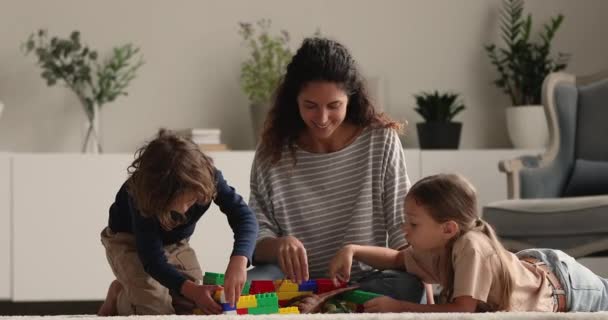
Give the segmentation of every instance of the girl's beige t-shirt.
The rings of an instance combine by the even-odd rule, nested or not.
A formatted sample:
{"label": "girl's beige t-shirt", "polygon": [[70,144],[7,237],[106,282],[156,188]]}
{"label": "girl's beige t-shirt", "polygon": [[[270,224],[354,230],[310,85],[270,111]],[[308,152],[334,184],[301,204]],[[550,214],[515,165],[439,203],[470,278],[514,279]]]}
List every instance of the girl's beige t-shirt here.
{"label": "girl's beige t-shirt", "polygon": [[[464,296],[470,296],[482,302],[477,306],[479,310],[495,311],[503,285],[499,280],[500,261],[487,236],[479,231],[469,231],[454,242],[451,259],[454,269],[454,291],[453,298]],[[551,288],[544,271],[535,266],[520,261],[513,253],[507,252],[508,267],[513,281],[513,286],[510,311],[553,311],[554,305]],[[421,278],[423,282],[431,284],[438,284],[445,288],[447,282],[447,276],[443,268],[446,258],[438,254],[414,251],[411,246],[405,250],[405,266],[407,271]]]}

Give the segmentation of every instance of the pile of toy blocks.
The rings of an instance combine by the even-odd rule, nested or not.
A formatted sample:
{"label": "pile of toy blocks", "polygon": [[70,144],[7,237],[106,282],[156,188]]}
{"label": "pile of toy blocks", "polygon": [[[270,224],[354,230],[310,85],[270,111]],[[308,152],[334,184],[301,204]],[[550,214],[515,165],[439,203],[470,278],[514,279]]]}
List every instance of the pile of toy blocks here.
{"label": "pile of toy blocks", "polygon": [[[303,295],[319,294],[347,286],[344,284],[337,286],[329,279],[317,279],[315,280],[309,280],[298,284],[288,280],[256,280],[246,283],[236,306],[232,307],[226,302],[223,290],[216,291],[214,298],[217,302],[221,304],[224,314],[298,314],[300,313],[297,307],[288,307],[290,300]],[[356,290],[342,294],[341,299],[347,303],[352,312],[363,312],[362,305],[367,301],[380,295],[359,290]],[[203,280],[203,284],[208,285],[224,285],[224,274],[206,272]],[[200,313],[200,311],[195,310],[195,313]]]}

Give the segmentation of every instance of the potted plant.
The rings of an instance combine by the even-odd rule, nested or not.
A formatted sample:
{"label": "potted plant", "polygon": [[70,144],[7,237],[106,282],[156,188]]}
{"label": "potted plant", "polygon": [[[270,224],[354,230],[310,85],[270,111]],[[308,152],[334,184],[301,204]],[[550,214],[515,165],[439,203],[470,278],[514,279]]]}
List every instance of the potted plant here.
{"label": "potted plant", "polygon": [[137,71],[143,63],[142,57],[139,53],[139,49],[131,44],[127,44],[113,48],[112,55],[102,63],[98,63],[98,53],[81,42],[79,31],[73,31],[68,38],[52,37],[50,39],[46,30],[41,30],[30,35],[24,45],[25,56],[33,52],[37,58],[37,63],[42,69],[41,75],[49,87],[61,83],[74,92],[83,108],[87,119],[87,130],[81,152],[101,153],[102,149],[99,133],[98,122],[99,112],[104,105],[114,101],[118,96],[127,95],[126,88],[135,77]]}
{"label": "potted plant", "polygon": [[272,96],[280,80],[285,73],[286,67],[293,55],[289,46],[289,35],[287,31],[282,30],[279,35],[270,35],[271,20],[267,19],[263,19],[254,24],[241,22],[239,32],[250,51],[250,57],[242,63],[240,79],[242,89],[248,97],[250,104],[250,109],[254,134],[254,139],[256,144],[261,133],[266,116],[270,108]]}
{"label": "potted plant", "polygon": [[417,123],[417,130],[421,149],[457,149],[459,145],[462,123],[452,121],[454,117],[466,108],[459,100],[459,94],[451,93],[440,93],[436,90],[432,93],[424,92],[414,95],[417,106],[415,110],[426,122]]}
{"label": "potted plant", "polygon": [[510,138],[516,148],[533,148],[544,147],[548,138],[548,132],[545,114],[541,102],[541,94],[543,81],[549,73],[563,70],[567,65],[570,56],[560,52],[556,57],[551,56],[551,43],[564,18],[561,14],[551,18],[549,23],[545,24],[539,33],[537,42],[532,41],[531,36],[532,18],[529,13],[525,19],[523,15],[523,0],[503,0],[503,8],[501,12],[501,36],[505,44],[502,49],[493,44],[489,44],[485,48],[491,62],[499,73],[499,78],[493,82],[510,97],[512,106],[506,109],[507,123]]}

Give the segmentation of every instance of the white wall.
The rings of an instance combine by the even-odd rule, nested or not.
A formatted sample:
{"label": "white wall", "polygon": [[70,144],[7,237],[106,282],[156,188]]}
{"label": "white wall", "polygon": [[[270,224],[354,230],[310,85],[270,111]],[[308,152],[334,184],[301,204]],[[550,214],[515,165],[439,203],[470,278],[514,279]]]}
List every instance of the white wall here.
{"label": "white wall", "polygon": [[[461,146],[465,148],[509,147],[504,121],[503,108],[509,102],[490,82],[496,77],[483,49],[483,44],[500,39],[496,17],[499,0],[378,0],[287,1],[283,0],[205,0],[157,1],[1,0],[0,11],[0,97],[7,107],[0,121],[0,150],[33,152],[46,151],[79,151],[84,119],[81,108],[69,90],[60,87],[46,88],[32,57],[23,57],[18,45],[33,31],[41,27],[48,28],[51,33],[66,36],[72,29],[79,29],[88,44],[102,51],[131,40],[141,47],[147,62],[129,89],[129,95],[104,108],[102,125],[105,150],[109,152],[131,152],[161,126],[172,128],[197,127],[220,127],[225,141],[234,149],[251,149],[250,124],[246,98],[239,88],[239,65],[247,54],[237,33],[237,22],[271,18],[275,29],[286,28],[293,36],[292,47],[297,48],[302,38],[320,28],[323,34],[336,38],[348,46],[367,74],[382,77],[384,109],[398,119],[408,119],[412,125],[420,119],[412,110],[412,94],[421,90],[448,89],[463,93],[469,109],[459,118],[465,123]],[[565,14],[566,20],[555,41],[555,49],[573,54],[570,71],[581,74],[608,67],[608,20],[602,18],[608,10],[608,0],[535,0],[527,2],[527,9],[534,14],[535,25],[558,12]],[[417,146],[415,130],[410,130],[407,146]]]}

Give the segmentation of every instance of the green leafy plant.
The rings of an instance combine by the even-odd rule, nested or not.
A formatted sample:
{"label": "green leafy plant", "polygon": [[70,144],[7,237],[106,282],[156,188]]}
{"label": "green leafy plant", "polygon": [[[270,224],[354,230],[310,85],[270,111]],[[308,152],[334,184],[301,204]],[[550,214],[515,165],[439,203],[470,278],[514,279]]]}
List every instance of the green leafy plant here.
{"label": "green leafy plant", "polygon": [[242,63],[240,81],[241,79],[241,86],[252,104],[263,104],[269,102],[273,93],[281,78],[284,74],[287,66],[293,55],[289,47],[289,34],[286,30],[281,30],[280,35],[272,36],[270,33],[271,21],[268,19],[261,19],[254,24],[241,22],[239,32],[250,51],[250,57]]}
{"label": "green leafy plant", "polygon": [[96,109],[114,101],[118,96],[127,95],[126,89],[130,82],[135,78],[137,70],[144,64],[140,49],[131,44],[127,44],[113,48],[112,55],[102,63],[98,63],[98,53],[82,42],[78,31],[73,31],[68,38],[49,37],[47,30],[40,30],[29,36],[23,47],[26,55],[33,53],[37,58],[37,63],[42,69],[41,77],[46,80],[47,86],[53,86],[60,83],[69,88],[75,93],[84,109],[89,123],[86,141],[91,134],[96,134],[93,122],[96,116]]}
{"label": "green leafy plant", "polygon": [[541,104],[541,98],[542,84],[545,78],[549,73],[562,70],[566,67],[570,56],[561,52],[555,57],[550,56],[551,43],[565,16],[560,14],[552,18],[548,24],[544,24],[539,34],[540,42],[533,42],[531,38],[532,18],[529,13],[525,19],[523,15],[523,0],[503,0],[503,7],[501,11],[501,36],[505,44],[505,48],[497,48],[495,44],[486,45],[485,49],[489,57],[499,74],[499,78],[493,82],[510,97],[513,106],[528,105],[536,105]]}
{"label": "green leafy plant", "polygon": [[417,106],[414,110],[420,115],[421,115],[426,122],[444,122],[442,123],[452,122],[453,118],[459,113],[465,110],[465,106],[458,99],[460,94],[450,93],[439,93],[437,90],[432,93],[422,92],[422,93],[414,95]]}

